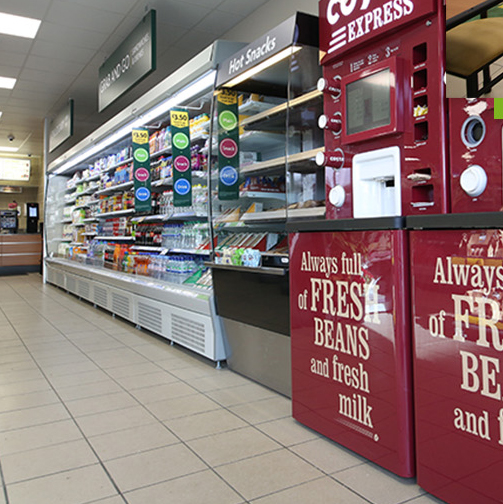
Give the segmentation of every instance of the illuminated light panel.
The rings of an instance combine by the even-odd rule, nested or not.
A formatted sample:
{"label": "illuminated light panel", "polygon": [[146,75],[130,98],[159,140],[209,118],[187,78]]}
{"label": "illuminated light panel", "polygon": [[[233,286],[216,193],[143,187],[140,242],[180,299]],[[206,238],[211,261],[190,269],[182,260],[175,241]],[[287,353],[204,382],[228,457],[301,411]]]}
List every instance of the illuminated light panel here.
{"label": "illuminated light panel", "polygon": [[16,83],[17,79],[13,78],[4,77],[0,77],[0,88],[11,89],[13,89]]}
{"label": "illuminated light panel", "polygon": [[20,149],[16,147],[4,147],[0,146],[0,151],[3,152],[13,152],[13,153],[18,151]]}
{"label": "illuminated light panel", "polygon": [[225,87],[232,87],[245,81],[268,68],[276,64],[292,55],[302,49],[298,46],[293,46],[287,48],[276,54],[264,61],[244,72],[230,81],[224,84]]}
{"label": "illuminated light panel", "polygon": [[0,33],[3,34],[34,39],[41,24],[41,20],[14,15],[0,12]]}

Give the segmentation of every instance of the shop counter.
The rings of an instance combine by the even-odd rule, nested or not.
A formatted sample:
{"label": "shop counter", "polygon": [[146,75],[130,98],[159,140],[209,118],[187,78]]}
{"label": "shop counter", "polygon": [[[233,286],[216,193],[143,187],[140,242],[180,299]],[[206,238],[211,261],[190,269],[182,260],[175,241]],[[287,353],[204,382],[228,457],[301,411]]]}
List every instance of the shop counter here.
{"label": "shop counter", "polygon": [[[401,218],[383,218],[363,223],[356,220],[327,221],[305,225],[290,226],[290,259],[292,369],[292,398],[294,418],[300,422],[400,476],[410,477],[415,475],[413,434],[411,333],[409,308],[408,237]],[[321,231],[303,231],[307,226]]]}
{"label": "shop counter", "polygon": [[40,266],[42,255],[42,239],[40,234],[0,234],[0,268],[16,266]]}

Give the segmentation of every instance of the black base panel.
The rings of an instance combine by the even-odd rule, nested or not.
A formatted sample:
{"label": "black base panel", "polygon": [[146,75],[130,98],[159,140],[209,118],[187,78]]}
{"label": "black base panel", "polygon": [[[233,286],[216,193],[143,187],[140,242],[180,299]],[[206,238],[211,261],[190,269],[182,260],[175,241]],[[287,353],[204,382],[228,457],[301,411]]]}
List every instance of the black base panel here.
{"label": "black base panel", "polygon": [[212,272],[217,314],[223,317],[285,335],[290,336],[289,284],[288,275],[281,276],[217,269],[213,269]]}

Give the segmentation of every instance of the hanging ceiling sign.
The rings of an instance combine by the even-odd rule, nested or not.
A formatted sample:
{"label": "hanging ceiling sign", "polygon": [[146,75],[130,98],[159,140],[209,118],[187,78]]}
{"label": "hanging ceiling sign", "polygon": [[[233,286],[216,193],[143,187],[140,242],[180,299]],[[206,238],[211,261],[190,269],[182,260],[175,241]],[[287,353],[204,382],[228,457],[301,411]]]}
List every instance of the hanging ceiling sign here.
{"label": "hanging ceiling sign", "polygon": [[219,67],[217,78],[217,87],[224,85],[233,79],[275,56],[280,56],[281,53],[289,48],[294,44],[318,45],[318,18],[298,11],[294,16],[290,17],[275,28],[245,47],[223,62]]}
{"label": "hanging ceiling sign", "polygon": [[70,99],[68,103],[50,123],[49,136],[49,152],[51,152],[73,135],[74,100]]}
{"label": "hanging ceiling sign", "polygon": [[98,92],[100,112],[156,69],[156,10],[151,10],[142,20],[124,41],[105,62],[99,69],[99,87]]}

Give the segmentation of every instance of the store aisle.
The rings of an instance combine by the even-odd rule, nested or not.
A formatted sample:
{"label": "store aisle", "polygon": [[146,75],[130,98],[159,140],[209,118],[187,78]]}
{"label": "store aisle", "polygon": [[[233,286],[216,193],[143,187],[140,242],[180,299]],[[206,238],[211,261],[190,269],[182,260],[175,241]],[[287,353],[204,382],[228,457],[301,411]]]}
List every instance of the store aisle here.
{"label": "store aisle", "polygon": [[2,481],[0,504],[170,504],[238,504],[248,502],[255,504],[313,503],[358,504],[439,503],[411,481],[398,478],[305,428],[291,418],[289,400],[226,369],[217,371],[211,363],[142,331],[51,286],[42,284],[38,273],[26,276],[0,277],[0,477]]}

